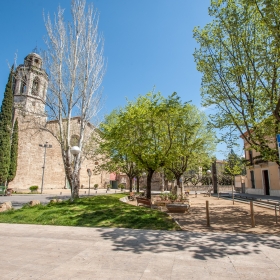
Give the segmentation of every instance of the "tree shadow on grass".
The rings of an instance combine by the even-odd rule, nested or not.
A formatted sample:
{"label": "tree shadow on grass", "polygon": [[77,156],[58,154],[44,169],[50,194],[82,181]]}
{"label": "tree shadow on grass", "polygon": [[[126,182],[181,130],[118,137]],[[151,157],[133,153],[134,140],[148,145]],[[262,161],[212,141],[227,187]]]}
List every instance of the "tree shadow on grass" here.
{"label": "tree shadow on grass", "polygon": [[264,235],[241,234],[201,233],[175,232],[142,230],[120,229],[104,230],[98,229],[102,237],[113,242],[114,251],[132,252],[138,254],[150,252],[155,253],[174,253],[178,254],[187,252],[195,259],[203,260],[212,259],[218,259],[234,255],[239,256],[253,254],[260,254],[263,246],[280,250],[280,238],[276,236]]}

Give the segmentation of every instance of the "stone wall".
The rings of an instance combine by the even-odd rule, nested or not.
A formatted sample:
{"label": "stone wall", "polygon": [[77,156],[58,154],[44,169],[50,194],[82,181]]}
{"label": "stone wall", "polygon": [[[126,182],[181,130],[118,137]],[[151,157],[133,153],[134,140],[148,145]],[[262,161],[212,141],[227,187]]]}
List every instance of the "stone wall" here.
{"label": "stone wall", "polygon": [[[8,186],[17,191],[21,191],[28,190],[30,186],[35,185],[39,186],[39,190],[41,189],[43,165],[44,159],[44,148],[39,146],[39,144],[45,144],[47,141],[53,148],[46,148],[46,156],[44,182],[44,189],[61,189],[68,186],[65,176],[64,167],[62,159],[60,144],[57,140],[51,133],[34,128],[34,117],[23,116],[18,113],[16,116],[19,122],[19,134],[18,157],[18,165],[15,179]],[[93,169],[95,164],[94,161],[83,159],[83,162],[81,166],[80,175],[80,182],[86,189],[89,183],[87,169]],[[105,180],[109,181],[109,174],[103,171],[99,174],[91,176],[91,188],[94,184],[98,184],[102,188],[105,184]],[[73,134],[78,133],[78,124],[77,119],[73,119]],[[54,131],[57,126],[57,122],[49,122],[47,127]],[[45,122],[42,118],[39,122]],[[89,131],[92,128],[88,127]]]}

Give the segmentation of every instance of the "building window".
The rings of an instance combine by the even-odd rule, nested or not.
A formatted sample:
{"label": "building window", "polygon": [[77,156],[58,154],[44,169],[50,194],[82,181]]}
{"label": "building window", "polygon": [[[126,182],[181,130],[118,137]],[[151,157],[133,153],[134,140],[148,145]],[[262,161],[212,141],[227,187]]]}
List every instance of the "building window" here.
{"label": "building window", "polygon": [[26,78],[25,76],[21,82],[21,84],[20,93],[22,94],[26,92]]}
{"label": "building window", "polygon": [[251,185],[254,190],[255,188],[255,184],[254,171],[251,170],[250,173],[251,181]]}
{"label": "building window", "polygon": [[249,150],[249,160],[251,165],[253,165],[253,154],[252,150]]}
{"label": "building window", "polygon": [[38,77],[35,77],[33,81],[32,92],[33,95],[38,95],[39,87],[39,83],[40,81]]}

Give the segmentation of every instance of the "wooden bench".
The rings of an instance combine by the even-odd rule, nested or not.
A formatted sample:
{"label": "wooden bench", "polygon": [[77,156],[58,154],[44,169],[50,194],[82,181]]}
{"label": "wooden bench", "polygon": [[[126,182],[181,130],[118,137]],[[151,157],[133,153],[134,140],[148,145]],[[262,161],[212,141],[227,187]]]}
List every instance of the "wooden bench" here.
{"label": "wooden bench", "polygon": [[134,201],[136,197],[134,192],[130,192],[130,195],[128,197],[129,200]]}
{"label": "wooden bench", "polygon": [[151,200],[146,198],[138,197],[136,197],[137,202],[137,206],[139,206],[139,204],[142,205],[151,207],[152,205]]}
{"label": "wooden bench", "polygon": [[0,194],[3,195],[1,196],[6,195],[7,189],[7,187],[5,186],[0,186]]}

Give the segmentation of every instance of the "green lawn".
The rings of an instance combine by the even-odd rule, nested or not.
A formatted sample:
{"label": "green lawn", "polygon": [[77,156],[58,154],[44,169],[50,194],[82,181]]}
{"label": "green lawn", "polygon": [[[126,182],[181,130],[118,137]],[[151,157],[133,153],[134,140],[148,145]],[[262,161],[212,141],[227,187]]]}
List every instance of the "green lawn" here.
{"label": "green lawn", "polygon": [[74,201],[75,202],[66,201],[54,204],[42,205],[31,207],[27,205],[20,209],[0,213],[0,223],[15,223],[30,224],[53,225],[74,226],[97,227],[112,227],[140,229],[174,230],[179,230],[179,228],[175,222],[165,213],[147,208],[134,206],[118,201],[125,194],[116,194],[114,195],[109,195],[81,198]]}

